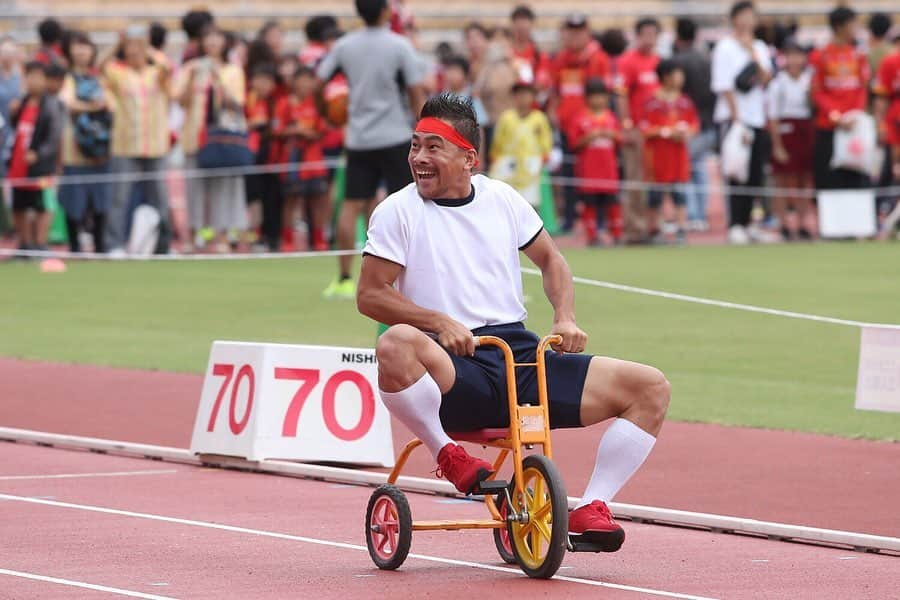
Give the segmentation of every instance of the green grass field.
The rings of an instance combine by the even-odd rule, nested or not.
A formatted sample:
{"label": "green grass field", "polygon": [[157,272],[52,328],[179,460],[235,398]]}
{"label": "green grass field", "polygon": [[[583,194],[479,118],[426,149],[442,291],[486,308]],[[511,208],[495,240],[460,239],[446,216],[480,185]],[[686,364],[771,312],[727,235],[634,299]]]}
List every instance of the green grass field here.
{"label": "green grass field", "polygon": [[[0,264],[4,293],[0,302],[0,356],[202,373],[213,339],[366,346],[374,344],[375,324],[357,314],[353,302],[324,302],[319,294],[335,270],[334,258],[263,261],[155,263],[70,263],[67,274],[41,275],[35,263]],[[589,351],[650,363],[663,369],[673,383],[672,419],[814,432],[875,439],[900,440],[900,415],[853,410],[860,333],[858,328],[810,322],[686,303],[578,285],[576,294],[579,323],[590,334]],[[900,248],[895,244],[837,243],[793,246],[650,248],[566,252],[575,275],[711,298],[857,320],[888,323],[900,321]],[[542,294],[539,277],[524,275],[532,330],[547,331],[551,321],[551,309]]]}

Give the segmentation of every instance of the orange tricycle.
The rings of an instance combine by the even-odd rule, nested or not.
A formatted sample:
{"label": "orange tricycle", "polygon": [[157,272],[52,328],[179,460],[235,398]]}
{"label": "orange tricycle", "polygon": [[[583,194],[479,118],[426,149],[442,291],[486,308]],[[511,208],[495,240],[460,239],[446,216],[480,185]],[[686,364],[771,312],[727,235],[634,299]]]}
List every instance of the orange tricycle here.
{"label": "orange tricycle", "polygon": [[[493,465],[494,476],[482,482],[475,493],[482,494],[491,518],[480,520],[453,520],[413,521],[408,500],[395,484],[412,451],[423,443],[415,438],[406,445],[386,483],[375,490],[369,499],[365,526],[367,545],[372,560],[380,569],[393,570],[402,565],[409,553],[413,531],[492,529],[496,549],[505,562],[518,565],[531,578],[550,578],[558,571],[567,549],[568,510],[566,494],[561,476],[552,461],[545,355],[549,346],[561,343],[561,336],[549,335],[539,341],[534,363],[516,363],[510,346],[501,338],[492,336],[475,336],[475,346],[493,345],[504,354],[510,421],[508,429],[486,429],[470,432],[448,433],[452,439],[500,449]],[[515,369],[520,367],[536,368],[539,405],[518,405]],[[513,480],[509,482],[494,479],[511,453],[513,464]],[[525,451],[533,449],[538,444],[542,452],[525,455]]]}

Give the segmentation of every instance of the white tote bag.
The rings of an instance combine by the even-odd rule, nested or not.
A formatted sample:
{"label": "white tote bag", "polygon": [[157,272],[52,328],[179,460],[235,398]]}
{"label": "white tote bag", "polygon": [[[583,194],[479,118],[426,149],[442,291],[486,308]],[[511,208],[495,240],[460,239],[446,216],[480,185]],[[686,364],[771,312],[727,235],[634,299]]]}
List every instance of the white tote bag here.
{"label": "white tote bag", "polygon": [[723,139],[721,153],[721,159],[723,175],[726,179],[735,181],[742,184],[748,182],[752,145],[754,138],[754,131],[740,122],[735,122],[730,126]]}
{"label": "white tote bag", "polygon": [[139,205],[135,210],[133,215],[130,235],[127,246],[128,253],[137,256],[149,256],[153,254],[157,244],[161,220],[160,214],[156,208],[148,205]]}
{"label": "white tote bag", "polygon": [[835,130],[833,152],[830,164],[832,169],[845,169],[871,175],[875,169],[878,161],[877,152],[877,130],[875,120],[869,115],[861,111],[852,111],[848,114],[855,119],[852,128],[845,130],[839,128]]}

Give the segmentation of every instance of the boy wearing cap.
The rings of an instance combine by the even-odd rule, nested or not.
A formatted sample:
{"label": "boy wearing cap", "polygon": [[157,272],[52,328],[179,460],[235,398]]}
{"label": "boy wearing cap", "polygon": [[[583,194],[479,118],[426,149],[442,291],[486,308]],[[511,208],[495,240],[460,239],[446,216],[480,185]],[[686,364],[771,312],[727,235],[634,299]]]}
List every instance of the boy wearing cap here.
{"label": "boy wearing cap", "polygon": [[490,148],[491,166],[491,176],[504,181],[512,186],[533,206],[537,207],[540,203],[540,173],[552,149],[552,134],[549,120],[543,112],[535,108],[536,90],[533,83],[518,82],[512,87],[514,107],[503,112],[498,120]]}
{"label": "boy wearing cap", "polygon": [[616,149],[622,138],[621,128],[618,120],[610,108],[609,90],[602,80],[590,79],[584,87],[588,107],[574,118],[568,136],[576,153],[575,174],[579,181],[578,190],[584,209],[582,215],[589,245],[595,245],[598,241],[598,231],[603,231],[605,221],[609,220],[609,230],[614,242],[620,242],[622,234],[622,221],[621,206],[618,199],[619,179]]}
{"label": "boy wearing cap", "polygon": [[[415,182],[388,197],[372,212],[357,296],[357,306],[362,314],[391,326],[377,341],[379,392],[385,406],[423,442],[438,463],[440,473],[463,493],[470,494],[492,473],[492,464],[468,454],[447,432],[509,426],[503,358],[493,347],[476,347],[474,335],[494,335],[508,341],[518,362],[533,362],[538,338],[526,329],[520,265],[520,250],[541,270],[545,292],[554,309],[553,333],[561,335],[560,353],[550,352],[546,356],[550,427],[585,427],[614,417],[599,444],[594,470],[580,503],[569,515],[569,534],[573,542],[591,542],[606,551],[618,551],[626,535],[612,517],[607,504],[649,455],[663,421],[670,397],[668,381],[658,369],[631,362],[583,354],[588,335],[576,325],[573,282],[570,269],[531,206],[509,185],[472,172],[478,161],[479,128],[470,101],[446,93],[426,101],[414,132],[408,161]],[[537,384],[534,370],[518,378],[518,397],[521,403],[537,404]]]}

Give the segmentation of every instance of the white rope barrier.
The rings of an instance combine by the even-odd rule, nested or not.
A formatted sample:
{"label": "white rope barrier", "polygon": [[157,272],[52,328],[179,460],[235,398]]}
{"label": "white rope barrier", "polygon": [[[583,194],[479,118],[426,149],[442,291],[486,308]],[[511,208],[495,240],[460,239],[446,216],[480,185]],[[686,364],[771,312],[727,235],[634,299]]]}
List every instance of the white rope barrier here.
{"label": "white rope barrier", "polygon": [[89,261],[126,262],[187,262],[257,260],[315,258],[349,256],[360,256],[360,250],[353,249],[347,250],[284,252],[237,253],[207,254],[203,253],[195,254],[155,254],[149,255],[121,254],[110,254],[90,252],[83,252],[24,250],[5,248],[0,248],[0,257],[11,257]]}
{"label": "white rope barrier", "polygon": [[[201,169],[172,168],[150,171],[113,172],[97,174],[59,175],[34,178],[8,178],[4,182],[12,187],[30,186],[49,187],[64,185],[108,184],[125,182],[132,183],[172,178],[199,179],[233,176],[247,176],[273,174],[298,173],[315,169],[344,167],[347,162],[343,159],[329,159],[321,161],[298,163],[299,162],[229,168]],[[758,197],[803,198],[816,198],[817,190],[807,189],[780,188],[772,186],[750,186],[711,182],[704,185],[690,183],[672,184],[662,184],[638,180],[621,180],[551,176],[550,183],[562,187],[577,187],[583,185],[616,188],[622,191],[667,191],[673,189],[684,192],[692,190]],[[900,185],[883,187],[866,187],[866,191],[874,191],[878,197],[900,197]]]}

